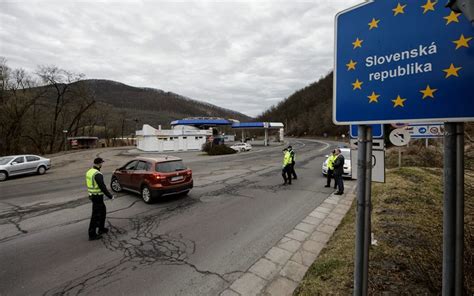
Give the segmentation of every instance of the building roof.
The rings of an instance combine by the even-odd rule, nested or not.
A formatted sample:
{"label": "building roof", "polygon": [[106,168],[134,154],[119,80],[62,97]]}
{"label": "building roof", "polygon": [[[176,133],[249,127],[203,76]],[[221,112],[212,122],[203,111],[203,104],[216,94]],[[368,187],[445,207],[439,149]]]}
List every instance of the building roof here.
{"label": "building roof", "polygon": [[176,120],[171,122],[171,125],[184,125],[205,126],[211,126],[226,125],[230,125],[233,123],[225,119],[183,119],[181,120]]}
{"label": "building roof", "polygon": [[233,129],[261,129],[265,128],[272,129],[277,129],[282,128],[284,127],[283,123],[277,122],[242,122],[238,123],[233,123],[232,126]]}

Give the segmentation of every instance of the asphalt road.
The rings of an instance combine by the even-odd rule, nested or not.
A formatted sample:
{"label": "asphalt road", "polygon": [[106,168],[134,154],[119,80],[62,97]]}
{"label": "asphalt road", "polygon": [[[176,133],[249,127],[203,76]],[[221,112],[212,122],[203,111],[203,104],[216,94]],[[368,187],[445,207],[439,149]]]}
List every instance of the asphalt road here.
{"label": "asphalt road", "polygon": [[16,178],[0,183],[0,295],[217,295],[258,259],[327,197],[334,190],[324,187],[325,181],[321,174],[321,162],[334,144],[309,140],[290,140],[297,153],[297,180],[290,186],[282,186],[281,168],[282,146],[266,147],[254,147],[253,151],[227,156],[210,157],[195,153],[179,153],[193,171],[196,186],[187,197],[171,197],[151,205],[144,204],[138,196],[121,192],[116,200],[106,202],[108,209],[107,224],[111,231],[101,241],[88,241],[87,231],[91,208],[84,189],[84,174],[90,161],[98,154],[106,160],[103,170],[108,183],[112,170],[133,156],[125,149],[101,149],[61,155],[53,158],[53,169],[44,175]]}

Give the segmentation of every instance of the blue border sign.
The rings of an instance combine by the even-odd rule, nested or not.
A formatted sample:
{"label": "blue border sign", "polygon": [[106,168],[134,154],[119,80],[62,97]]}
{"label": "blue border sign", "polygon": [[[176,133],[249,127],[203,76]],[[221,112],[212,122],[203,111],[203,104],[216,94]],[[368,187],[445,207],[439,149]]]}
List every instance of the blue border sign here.
{"label": "blue border sign", "polygon": [[[383,124],[373,124],[372,126],[371,124],[372,130],[372,137],[375,138],[383,138],[384,134]],[[351,138],[357,138],[358,136],[358,125],[350,125],[350,134]]]}
{"label": "blue border sign", "polygon": [[337,124],[403,123],[439,121],[474,121],[474,28],[462,13],[456,13],[443,6],[442,1],[430,0],[378,0],[356,6],[336,15],[333,120]]}

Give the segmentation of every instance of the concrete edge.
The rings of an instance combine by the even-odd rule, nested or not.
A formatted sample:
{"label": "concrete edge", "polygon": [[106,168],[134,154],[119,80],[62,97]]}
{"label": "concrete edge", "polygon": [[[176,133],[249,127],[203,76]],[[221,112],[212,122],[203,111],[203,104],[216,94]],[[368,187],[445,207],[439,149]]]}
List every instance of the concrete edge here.
{"label": "concrete edge", "polygon": [[219,296],[276,295],[292,295],[295,290],[309,268],[318,257],[320,252],[326,245],[350,208],[355,197],[356,183],[342,196],[331,194],[307,216],[251,266],[225,290],[221,292]]}

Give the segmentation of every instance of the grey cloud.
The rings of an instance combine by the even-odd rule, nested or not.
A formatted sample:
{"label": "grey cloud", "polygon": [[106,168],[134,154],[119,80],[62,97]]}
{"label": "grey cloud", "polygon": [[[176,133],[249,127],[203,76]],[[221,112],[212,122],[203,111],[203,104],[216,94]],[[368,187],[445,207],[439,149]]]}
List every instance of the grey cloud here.
{"label": "grey cloud", "polygon": [[86,74],[86,78],[99,78],[116,80],[130,85],[152,87],[174,92],[195,99],[202,100],[251,115],[257,115],[276,103],[328,73],[333,65],[333,19],[337,12],[361,2],[357,0],[339,1],[276,1],[236,2],[230,1],[208,2],[182,2],[78,1],[21,1],[0,3],[0,56],[6,57],[10,66],[34,71],[37,65],[53,64],[59,67]]}

